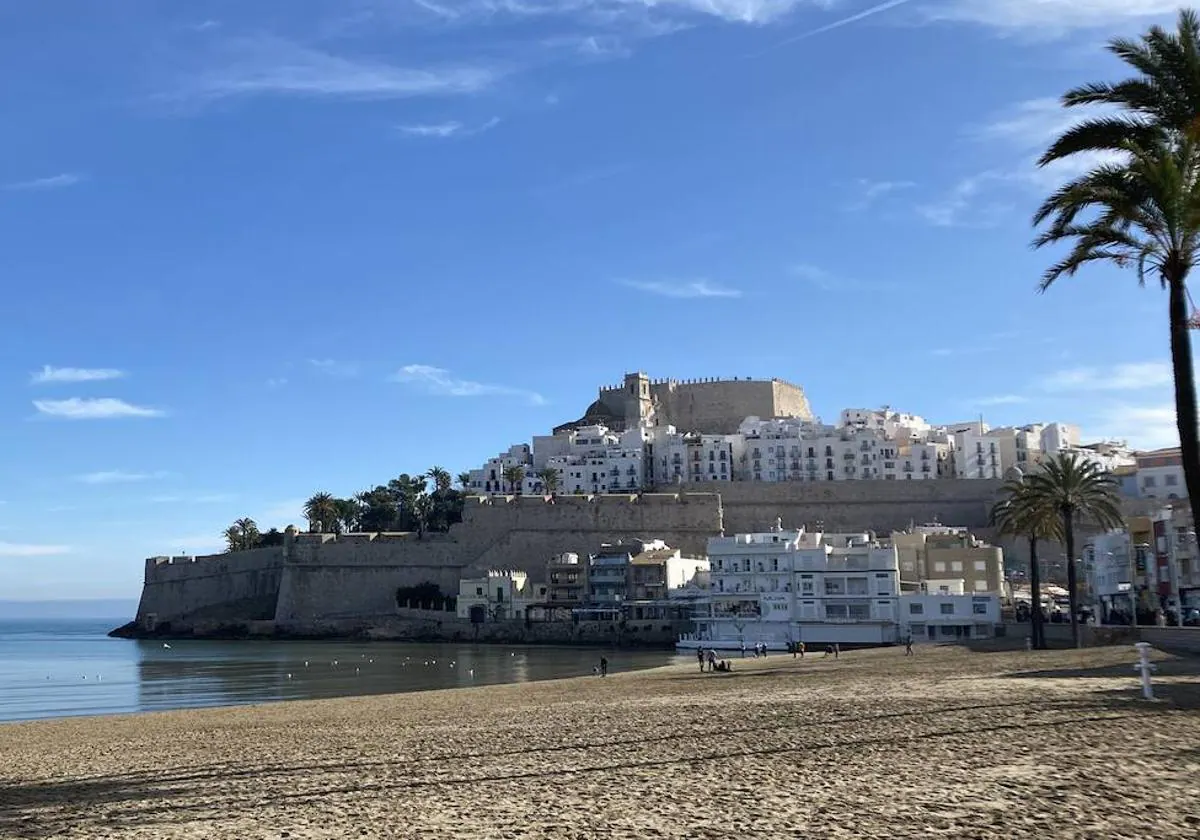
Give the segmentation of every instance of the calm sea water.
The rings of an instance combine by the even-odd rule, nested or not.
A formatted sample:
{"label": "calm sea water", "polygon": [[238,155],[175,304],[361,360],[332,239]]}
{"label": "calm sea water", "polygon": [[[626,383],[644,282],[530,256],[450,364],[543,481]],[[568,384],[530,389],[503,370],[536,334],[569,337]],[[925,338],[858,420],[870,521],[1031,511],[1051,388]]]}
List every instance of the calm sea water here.
{"label": "calm sea water", "polygon": [[[0,721],[80,715],[103,714],[401,692],[590,675],[602,652],[582,649],[370,642],[186,641],[159,642],[110,639],[105,634],[122,620],[0,620]],[[613,673],[691,660],[670,652],[604,651]]]}

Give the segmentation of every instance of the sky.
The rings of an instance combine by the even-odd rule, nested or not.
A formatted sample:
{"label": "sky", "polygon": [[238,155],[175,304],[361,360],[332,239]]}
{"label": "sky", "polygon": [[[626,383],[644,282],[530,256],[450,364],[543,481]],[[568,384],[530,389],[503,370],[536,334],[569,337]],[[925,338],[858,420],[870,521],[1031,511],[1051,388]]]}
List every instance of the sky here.
{"label": "sky", "polygon": [[1074,84],[1124,76],[1103,43],[1172,19],[1176,3],[1156,0],[112,0],[104,3],[0,0],[0,270],[6,326],[0,337],[0,598],[126,597],[138,592],[145,556],[219,550],[223,527],[245,514],[267,527],[301,524],[301,500],[319,490],[345,495],[437,464],[457,473],[582,413],[599,388],[637,369],[656,377],[779,377],[803,385],[817,414],[832,422],[842,408],[887,405],[941,422],[1077,422],[1088,438],[1123,438],[1142,448],[1174,443],[1164,293],[1112,268],[1091,269],[1039,296],[1035,282],[1055,255],[1031,250],[1030,211],[1073,168],[1036,169],[1038,151],[1075,119],[1055,99]]}

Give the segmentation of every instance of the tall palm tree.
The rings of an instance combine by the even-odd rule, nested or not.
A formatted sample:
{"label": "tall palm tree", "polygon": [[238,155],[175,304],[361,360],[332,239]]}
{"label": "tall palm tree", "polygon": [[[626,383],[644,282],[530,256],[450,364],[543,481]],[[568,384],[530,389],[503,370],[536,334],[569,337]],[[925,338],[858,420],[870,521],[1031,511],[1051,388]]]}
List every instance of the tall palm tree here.
{"label": "tall palm tree", "polygon": [[470,471],[457,474],[456,479],[460,486],[462,493],[466,494],[471,492],[471,486],[472,480]]}
{"label": "tall palm tree", "polygon": [[426,476],[429,480],[433,482],[436,491],[443,494],[452,488],[453,480],[451,474],[443,468],[438,466],[434,466],[427,471]]}
{"label": "tall palm tree", "polygon": [[1075,558],[1075,528],[1082,520],[1088,520],[1106,530],[1122,527],[1124,522],[1120,507],[1118,485],[1115,479],[1094,461],[1084,460],[1072,453],[1061,453],[1042,462],[1040,470],[1027,478],[1026,500],[1029,507],[1046,515],[1055,514],[1059,517],[1058,531],[1062,536],[1066,553],[1070,616],[1073,642],[1079,646],[1077,573]]}
{"label": "tall palm tree", "polygon": [[512,465],[503,469],[503,478],[509,485],[511,492],[518,494],[523,483],[525,475],[524,467],[517,465]]}
{"label": "tall palm tree", "polygon": [[249,550],[258,547],[261,542],[261,533],[254,519],[244,517],[237,520],[222,533],[226,540],[229,552]]}
{"label": "tall palm tree", "polygon": [[1047,198],[1034,216],[1034,225],[1049,224],[1034,241],[1036,247],[1069,242],[1072,250],[1043,274],[1041,291],[1092,262],[1136,267],[1139,285],[1149,276],[1168,292],[1168,320],[1181,457],[1193,520],[1200,526],[1200,455],[1196,387],[1189,329],[1191,317],[1186,283],[1200,253],[1200,14],[1186,9],[1180,12],[1174,32],[1155,26],[1138,39],[1114,38],[1107,49],[1132,69],[1134,76],[1116,83],[1091,83],[1068,91],[1061,99],[1063,107],[1100,106],[1115,110],[1109,115],[1082,120],[1055,141],[1038,162],[1041,167],[1061,161],[1081,162],[1104,161],[1070,181]]}
{"label": "tall palm tree", "polygon": [[541,482],[545,493],[549,495],[554,495],[558,489],[560,478],[558,470],[551,467],[547,467],[537,472],[537,477]]}
{"label": "tall palm tree", "polygon": [[353,532],[357,530],[362,510],[360,503],[354,498],[339,498],[333,503],[340,532]]}
{"label": "tall palm tree", "polygon": [[1040,540],[1059,538],[1058,529],[1061,521],[1056,513],[1037,506],[1031,503],[1027,477],[1006,481],[1000,490],[1001,498],[993,507],[990,515],[991,523],[1003,534],[1026,538],[1029,543],[1029,578],[1031,597],[1031,644],[1036,649],[1045,649],[1044,617],[1041,605],[1041,580],[1038,544]]}
{"label": "tall palm tree", "polygon": [[304,509],[304,515],[309,523],[309,531],[315,533],[334,533],[337,529],[338,517],[337,500],[330,493],[322,491],[316,493],[305,502]]}

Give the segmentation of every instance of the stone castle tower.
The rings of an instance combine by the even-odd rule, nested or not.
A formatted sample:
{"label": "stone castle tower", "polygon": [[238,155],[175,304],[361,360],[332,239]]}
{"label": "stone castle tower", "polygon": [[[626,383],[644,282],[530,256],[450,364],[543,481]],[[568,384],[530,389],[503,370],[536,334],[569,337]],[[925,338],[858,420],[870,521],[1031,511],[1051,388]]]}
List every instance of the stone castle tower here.
{"label": "stone castle tower", "polygon": [[599,423],[618,431],[636,427],[641,423],[652,426],[674,425],[679,431],[718,434],[732,434],[746,417],[792,417],[803,420],[812,420],[813,416],[803,388],[779,379],[762,380],[709,378],[690,380],[661,379],[652,381],[644,372],[626,373],[623,384],[600,388],[598,397],[579,419],[555,427],[556,431]]}

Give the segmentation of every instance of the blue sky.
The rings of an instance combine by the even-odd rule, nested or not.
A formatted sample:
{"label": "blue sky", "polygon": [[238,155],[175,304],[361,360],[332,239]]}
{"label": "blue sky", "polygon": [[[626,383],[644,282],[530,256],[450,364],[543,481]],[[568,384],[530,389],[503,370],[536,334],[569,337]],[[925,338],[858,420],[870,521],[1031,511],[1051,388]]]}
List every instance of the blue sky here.
{"label": "blue sky", "polygon": [[1097,269],[1038,297],[1034,282],[1053,255],[1030,251],[1029,210],[1064,172],[1035,171],[1031,160],[1068,121],[1052,100],[1070,85],[1119,73],[1100,45],[1172,16],[1174,3],[1145,0],[924,0],[884,3],[837,0],[235,0],[223,2],[0,0],[0,222],[7,330],[0,332],[0,599],[136,594],[144,556],[216,549],[223,526],[243,514],[267,526],[299,522],[299,501],[317,489],[346,494],[437,463],[457,472],[583,411],[598,386],[639,368],[655,376],[779,376],[802,384],[826,420],[845,407],[887,404],[947,423],[983,413],[992,424],[1061,420],[1147,447],[1173,442],[1163,294],[1113,270]]}

